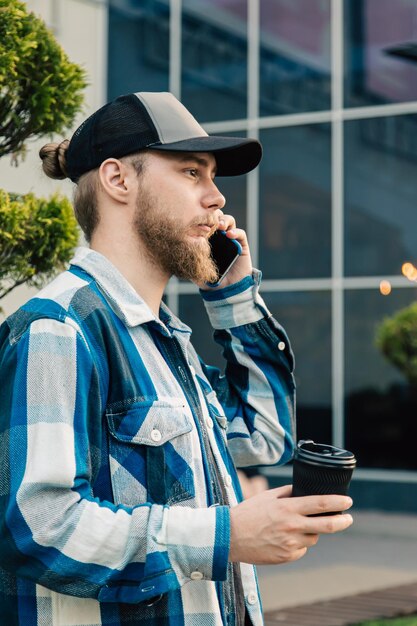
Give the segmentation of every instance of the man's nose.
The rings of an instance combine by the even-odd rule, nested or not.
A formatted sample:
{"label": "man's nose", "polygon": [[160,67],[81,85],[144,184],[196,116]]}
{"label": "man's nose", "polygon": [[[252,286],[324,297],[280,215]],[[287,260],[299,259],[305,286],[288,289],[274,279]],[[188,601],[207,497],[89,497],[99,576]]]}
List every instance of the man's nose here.
{"label": "man's nose", "polygon": [[210,188],[204,197],[203,202],[203,206],[208,209],[223,209],[226,203],[226,199],[213,182]]}

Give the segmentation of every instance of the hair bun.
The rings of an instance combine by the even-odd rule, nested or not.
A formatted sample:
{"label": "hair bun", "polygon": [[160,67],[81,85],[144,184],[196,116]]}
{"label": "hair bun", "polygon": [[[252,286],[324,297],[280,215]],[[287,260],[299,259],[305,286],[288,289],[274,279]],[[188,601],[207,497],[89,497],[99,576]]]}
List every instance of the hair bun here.
{"label": "hair bun", "polygon": [[69,140],[65,139],[60,143],[49,143],[43,146],[39,151],[39,155],[42,160],[42,166],[43,170],[48,177],[55,179],[64,179],[68,177],[66,166],[66,154],[69,144]]}

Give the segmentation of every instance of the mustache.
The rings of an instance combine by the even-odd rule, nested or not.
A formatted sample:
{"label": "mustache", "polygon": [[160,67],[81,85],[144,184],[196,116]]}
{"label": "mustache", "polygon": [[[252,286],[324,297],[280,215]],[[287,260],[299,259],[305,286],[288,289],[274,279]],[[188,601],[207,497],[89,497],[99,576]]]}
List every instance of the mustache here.
{"label": "mustache", "polygon": [[219,222],[219,220],[213,219],[209,217],[205,218],[196,218],[189,223],[189,227],[191,228],[194,226],[207,226],[211,229],[207,236],[208,238],[217,230]]}

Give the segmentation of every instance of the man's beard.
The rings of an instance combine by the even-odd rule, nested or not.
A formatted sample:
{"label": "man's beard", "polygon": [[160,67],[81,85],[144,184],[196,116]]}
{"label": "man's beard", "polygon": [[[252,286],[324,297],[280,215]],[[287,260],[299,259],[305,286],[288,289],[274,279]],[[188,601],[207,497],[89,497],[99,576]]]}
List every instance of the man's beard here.
{"label": "man's beard", "polygon": [[137,206],[134,222],[134,226],[136,233],[145,246],[145,251],[148,257],[165,272],[171,275],[200,284],[217,281],[218,275],[217,269],[210,255],[210,246],[207,239],[201,237],[191,239],[187,237],[187,233],[202,223],[213,226],[212,233],[215,229],[213,218],[198,219],[191,222],[185,226],[178,223],[176,219],[170,216],[168,207],[159,207],[157,198],[139,187]]}

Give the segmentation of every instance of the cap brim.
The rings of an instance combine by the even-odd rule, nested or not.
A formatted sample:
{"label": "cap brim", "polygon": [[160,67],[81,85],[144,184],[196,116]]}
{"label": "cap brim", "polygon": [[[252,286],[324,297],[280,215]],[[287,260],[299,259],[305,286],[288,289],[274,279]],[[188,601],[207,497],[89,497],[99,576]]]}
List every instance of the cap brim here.
{"label": "cap brim", "polygon": [[259,163],[262,157],[262,146],[257,140],[223,136],[212,136],[202,136],[176,142],[164,144],[153,144],[147,148],[154,150],[181,152],[209,152],[214,154],[216,160],[217,168],[216,176],[233,176],[245,174],[254,169]]}

